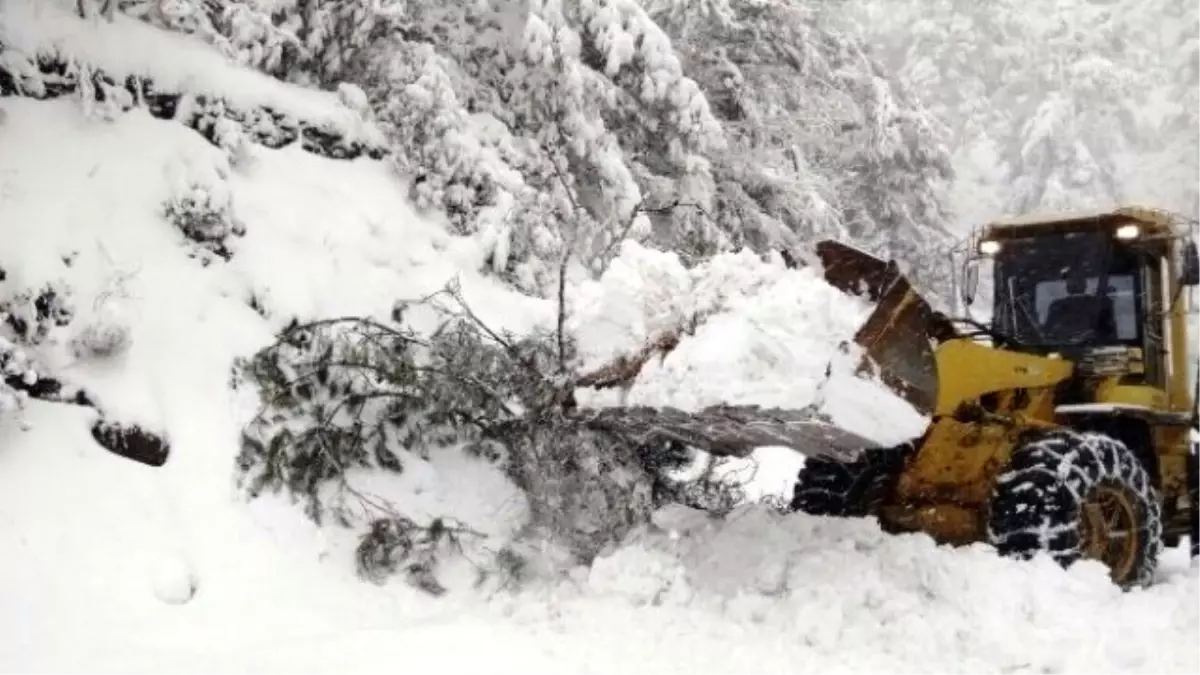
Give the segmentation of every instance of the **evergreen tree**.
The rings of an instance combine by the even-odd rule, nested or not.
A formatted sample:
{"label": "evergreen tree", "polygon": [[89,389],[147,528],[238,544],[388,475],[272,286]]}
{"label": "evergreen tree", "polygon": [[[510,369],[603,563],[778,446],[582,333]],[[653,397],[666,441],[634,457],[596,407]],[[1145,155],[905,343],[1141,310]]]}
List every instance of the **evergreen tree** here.
{"label": "evergreen tree", "polygon": [[[951,174],[948,155],[928,113],[864,51],[861,39],[839,27],[822,8],[785,0],[762,0],[744,3],[661,1],[651,4],[708,94],[731,140],[729,150],[716,156],[717,174],[724,179],[719,196],[722,221],[740,225],[739,240],[761,247],[792,246],[807,248],[814,239],[828,237],[849,240],[878,255],[899,260],[910,269],[926,268],[949,239],[941,191]],[[930,276],[927,290],[945,293],[945,284]]]}
{"label": "evergreen tree", "polygon": [[992,204],[991,211],[975,209],[982,217],[1038,210],[1109,206],[1117,202],[1146,201],[1178,210],[1194,212],[1197,169],[1193,149],[1196,125],[1185,110],[1188,101],[1196,101],[1195,52],[1197,25],[1194,3],[1174,0],[1096,2],[1092,0],[969,3],[962,0],[880,3],[863,1],[849,3],[878,52],[950,128],[948,141],[956,163],[973,178],[959,186],[959,202]]}
{"label": "evergreen tree", "polygon": [[228,0],[222,3],[181,0],[180,19],[162,25],[194,33],[280,78],[330,87],[344,79],[362,85],[375,115],[397,144],[397,165],[411,182],[418,206],[443,211],[459,234],[479,236],[485,247],[485,264],[528,291],[548,293],[569,255],[586,268],[601,270],[624,238],[648,241],[696,260],[718,251],[744,247],[801,251],[823,236],[854,240],[879,254],[919,263],[922,248],[942,242],[945,216],[936,191],[949,172],[933,126],[920,106],[864,52],[860,38],[830,22],[828,14],[797,0],[759,0],[734,4],[725,0],[457,0],[375,4],[362,0]]}

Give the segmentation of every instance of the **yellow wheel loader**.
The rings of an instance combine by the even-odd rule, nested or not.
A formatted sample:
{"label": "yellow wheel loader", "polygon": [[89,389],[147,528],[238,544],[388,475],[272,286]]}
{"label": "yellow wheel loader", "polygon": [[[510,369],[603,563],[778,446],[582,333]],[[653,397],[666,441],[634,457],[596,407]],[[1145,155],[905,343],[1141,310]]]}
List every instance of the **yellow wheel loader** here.
{"label": "yellow wheel loader", "polygon": [[987,224],[973,236],[974,254],[963,299],[972,300],[979,265],[991,266],[993,285],[989,321],[953,320],[931,309],[892,265],[831,241],[817,246],[829,282],[850,293],[864,289],[879,305],[855,337],[884,381],[932,420],[925,434],[902,447],[863,453],[848,461],[830,453],[808,459],[795,485],[792,508],[814,515],[875,516],[887,530],[924,532],[944,543],[989,542],[1002,554],[1025,558],[1044,552],[1066,566],[1084,557],[1103,562],[1122,587],[1150,583],[1162,545],[1175,546],[1187,534],[1196,549],[1196,400],[1188,366],[1197,337],[1188,333],[1185,289],[1200,282],[1195,239],[1170,215],[1148,209],[1126,208],[1105,213]]}
{"label": "yellow wheel loader", "polygon": [[[1196,395],[1189,384],[1189,352],[1196,347],[1187,322],[1188,289],[1200,282],[1196,245],[1187,225],[1160,211],[1132,207],[1094,214],[991,223],[975,232],[965,288],[971,299],[980,266],[991,266],[990,318],[983,321],[937,313],[911,286],[897,266],[831,240],[815,248],[827,281],[851,295],[866,294],[877,306],[854,337],[865,355],[860,371],[877,378],[931,420],[922,436],[895,448],[879,448],[814,409],[786,410],[719,405],[699,412],[634,407],[596,411],[593,420],[647,441],[671,440],[719,455],[747,456],[756,446],[789,446],[807,455],[791,499],[794,510],[825,516],[874,516],[889,532],[923,531],[944,544],[990,543],[1002,554],[1025,559],[1044,552],[1065,566],[1085,557],[1103,562],[1121,587],[1150,583],[1160,551],[1190,534],[1194,556],[1197,542]],[[602,373],[589,378],[587,387],[618,379]]]}

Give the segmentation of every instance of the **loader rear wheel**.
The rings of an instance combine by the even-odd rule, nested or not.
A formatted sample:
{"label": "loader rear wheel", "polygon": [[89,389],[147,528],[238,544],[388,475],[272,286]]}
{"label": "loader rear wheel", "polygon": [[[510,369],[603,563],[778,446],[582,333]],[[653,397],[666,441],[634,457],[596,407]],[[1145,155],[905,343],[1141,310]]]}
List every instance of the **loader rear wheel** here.
{"label": "loader rear wheel", "polygon": [[847,517],[863,517],[876,514],[879,504],[890,495],[912,449],[909,445],[896,448],[863,452],[857,460],[847,462],[823,457],[815,457],[806,459],[795,484],[791,505],[792,510],[820,516]]}
{"label": "loader rear wheel", "polygon": [[1043,551],[1066,568],[1082,558],[1098,560],[1107,566],[1114,582],[1124,587],[1151,583],[1162,546],[1161,502],[1147,470],[1130,448],[1114,438],[1094,432],[1055,430],[1028,437],[1014,451],[1008,468],[998,477],[991,496],[987,527],[988,540],[1001,554],[1026,560]]}

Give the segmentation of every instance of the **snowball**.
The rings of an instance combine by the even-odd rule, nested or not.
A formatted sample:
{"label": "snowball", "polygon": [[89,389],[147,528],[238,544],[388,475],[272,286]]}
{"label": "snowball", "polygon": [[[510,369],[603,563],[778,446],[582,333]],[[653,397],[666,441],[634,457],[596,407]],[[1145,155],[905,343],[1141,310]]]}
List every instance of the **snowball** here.
{"label": "snowball", "polygon": [[123,302],[110,296],[102,302],[94,314],[90,316],[70,339],[70,344],[75,357],[79,359],[113,357],[126,351],[130,344],[130,321]]}
{"label": "snowball", "polygon": [[189,562],[180,554],[166,554],[155,562],[152,572],[152,585],[155,596],[161,601],[167,604],[185,604],[193,598],[198,587],[199,580]]}

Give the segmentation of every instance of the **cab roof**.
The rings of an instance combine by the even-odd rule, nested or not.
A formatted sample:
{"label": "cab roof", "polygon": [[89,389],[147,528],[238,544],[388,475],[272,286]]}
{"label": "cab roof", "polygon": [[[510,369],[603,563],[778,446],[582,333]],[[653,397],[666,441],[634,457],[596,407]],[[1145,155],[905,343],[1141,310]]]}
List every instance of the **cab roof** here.
{"label": "cab roof", "polygon": [[1057,233],[1114,230],[1123,225],[1133,223],[1139,225],[1143,237],[1174,237],[1182,234],[1180,218],[1166,211],[1136,206],[1129,206],[1108,210],[1034,214],[989,222],[982,227],[981,239],[1007,239]]}

